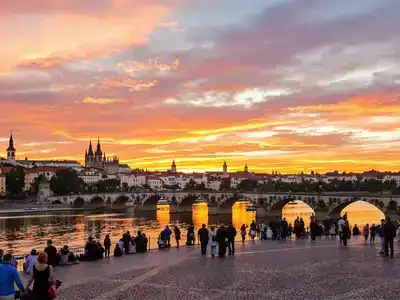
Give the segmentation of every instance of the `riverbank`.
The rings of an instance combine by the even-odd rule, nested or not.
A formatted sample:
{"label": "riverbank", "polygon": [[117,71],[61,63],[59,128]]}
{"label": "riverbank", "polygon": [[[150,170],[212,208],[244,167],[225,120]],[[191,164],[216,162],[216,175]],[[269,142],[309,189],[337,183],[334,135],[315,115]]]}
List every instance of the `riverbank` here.
{"label": "riverbank", "polygon": [[[137,299],[145,300],[170,299],[213,299],[219,300],[232,299],[288,299],[368,299],[396,299],[398,287],[396,260],[385,259],[378,256],[379,243],[364,245],[358,240],[352,239],[347,249],[340,247],[338,240],[318,239],[316,244],[311,244],[310,240],[289,240],[285,242],[263,241],[236,243],[236,256],[227,256],[223,259],[201,256],[199,247],[191,248],[186,247],[106,259],[94,262],[85,262],[72,266],[55,268],[55,277],[64,282],[57,295],[57,300],[104,299],[110,300]],[[23,274],[23,282],[27,283],[28,277]],[[396,253],[395,258],[400,254]]]}

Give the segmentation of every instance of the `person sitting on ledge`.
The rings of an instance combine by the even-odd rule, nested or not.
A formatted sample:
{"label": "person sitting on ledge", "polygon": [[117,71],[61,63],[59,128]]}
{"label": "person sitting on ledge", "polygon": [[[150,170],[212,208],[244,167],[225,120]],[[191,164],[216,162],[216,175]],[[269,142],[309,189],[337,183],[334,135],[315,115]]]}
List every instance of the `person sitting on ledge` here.
{"label": "person sitting on ledge", "polygon": [[96,253],[97,251],[96,257],[100,259],[104,258],[104,252],[105,252],[104,248],[99,241],[98,243],[97,241],[96,247],[97,245],[96,249]]}
{"label": "person sitting on ledge", "polygon": [[136,252],[138,253],[142,253],[146,252],[146,248],[145,237],[146,236],[142,235],[141,231],[138,231],[138,234],[136,238],[135,237],[136,248]]}
{"label": "person sitting on ledge", "polygon": [[97,253],[98,253],[97,249],[97,245],[95,241],[94,241],[92,237],[90,237],[89,236],[88,241],[85,246],[85,252],[84,254],[80,256],[80,260],[83,261],[92,261],[97,259]]}
{"label": "person sitting on ledge", "polygon": [[355,224],[353,228],[353,236],[355,236],[360,235],[360,231],[358,227],[357,228],[357,224]]}
{"label": "person sitting on ledge", "polygon": [[23,264],[23,268],[26,273],[30,275],[32,272],[33,267],[36,263],[37,259],[37,251],[34,249],[32,249],[30,254],[31,255],[27,256],[25,263]]}
{"label": "person sitting on ledge", "polygon": [[114,250],[114,257],[121,257],[122,255],[122,250],[120,248],[119,244],[117,243]]}

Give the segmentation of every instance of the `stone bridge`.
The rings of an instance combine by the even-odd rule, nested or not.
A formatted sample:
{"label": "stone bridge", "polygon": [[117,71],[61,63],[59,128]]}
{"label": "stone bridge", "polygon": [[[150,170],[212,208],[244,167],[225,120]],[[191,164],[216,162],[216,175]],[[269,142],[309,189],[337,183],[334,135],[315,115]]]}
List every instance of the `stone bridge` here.
{"label": "stone bridge", "polygon": [[84,194],[64,196],[56,196],[48,197],[46,200],[52,203],[67,203],[75,207],[91,206],[100,207],[107,205],[111,205],[117,207],[124,207],[127,203],[134,204],[136,210],[156,210],[157,203],[161,200],[167,200],[171,205],[173,212],[175,208],[177,212],[187,212],[192,210],[192,205],[199,201],[205,201],[209,206],[209,211],[213,211],[216,213],[231,213],[232,207],[236,201],[248,201],[257,206],[260,210],[264,210],[264,215],[271,216],[281,214],[283,208],[289,201],[298,200],[305,202],[315,211],[317,215],[323,215],[338,218],[342,210],[348,205],[356,201],[361,200],[369,203],[373,205],[384,213],[391,212],[396,212],[400,197],[390,196],[376,195],[357,197],[349,193],[325,193],[320,195],[311,193],[307,194],[303,193],[299,194],[277,193],[243,192],[201,191],[163,191],[161,192],[140,192],[89,194]]}

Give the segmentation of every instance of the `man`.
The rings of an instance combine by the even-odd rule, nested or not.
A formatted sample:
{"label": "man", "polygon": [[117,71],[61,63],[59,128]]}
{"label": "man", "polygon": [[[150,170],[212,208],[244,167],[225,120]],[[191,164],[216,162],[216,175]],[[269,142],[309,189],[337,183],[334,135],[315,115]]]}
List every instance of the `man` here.
{"label": "man", "polygon": [[207,229],[205,224],[202,224],[202,229],[201,227],[198,231],[198,234],[201,246],[201,251],[202,255],[206,255],[207,247],[209,239],[209,233],[208,229]]}
{"label": "man", "polygon": [[282,223],[282,240],[286,240],[286,237],[288,237],[289,226],[287,220],[286,222],[286,218],[283,218]]}
{"label": "man", "polygon": [[393,245],[393,241],[396,236],[396,228],[391,221],[390,217],[387,217],[383,228],[384,234],[385,254],[386,258],[387,257],[389,256],[389,248],[390,246],[390,257],[393,258],[394,250]]}
{"label": "man", "polygon": [[228,245],[229,255],[234,255],[235,253],[235,238],[237,233],[236,229],[233,225],[231,221],[228,226],[227,231]]}
{"label": "man", "polygon": [[316,238],[318,231],[319,228],[317,222],[315,221],[315,217],[312,216],[310,219],[311,219],[310,225],[311,241],[311,242],[315,242],[316,240]]}
{"label": "man", "polygon": [[130,244],[132,239],[129,231],[127,231],[123,236],[124,250],[125,248],[125,254],[129,254],[129,244]]}
{"label": "man", "polygon": [[381,249],[380,253],[382,256],[385,252],[385,245],[384,228],[385,220],[383,219],[381,219],[381,223],[379,227],[378,228],[378,232],[380,239],[381,245]]}
{"label": "man", "polygon": [[170,248],[170,238],[172,234],[172,232],[168,225],[167,224],[164,230],[164,237],[165,241],[164,242],[165,248]]}
{"label": "man", "polygon": [[226,228],[225,227],[223,223],[221,223],[219,228],[217,231],[218,253],[219,257],[224,257],[226,252],[227,236]]}
{"label": "man", "polygon": [[52,240],[48,240],[47,242],[47,246],[44,251],[45,252],[46,252],[48,257],[47,258],[47,264],[51,266],[55,267],[56,263],[57,255],[57,250],[52,244]]}
{"label": "man", "polygon": [[338,222],[338,232],[340,239],[340,243],[344,242],[343,241],[343,228],[345,224],[345,221],[343,217],[342,216]]}

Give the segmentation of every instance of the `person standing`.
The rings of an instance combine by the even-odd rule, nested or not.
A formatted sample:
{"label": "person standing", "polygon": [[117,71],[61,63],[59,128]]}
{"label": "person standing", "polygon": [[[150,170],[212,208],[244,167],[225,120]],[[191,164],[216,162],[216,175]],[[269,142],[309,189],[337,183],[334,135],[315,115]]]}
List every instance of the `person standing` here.
{"label": "person standing", "polygon": [[287,220],[286,222],[286,218],[283,218],[282,223],[282,240],[286,240],[286,239],[289,235],[289,226]]}
{"label": "person standing", "polygon": [[342,216],[338,222],[338,232],[340,240],[340,243],[344,242],[343,241],[343,228],[345,224],[345,221],[343,217]]}
{"label": "person standing", "polygon": [[54,267],[56,264],[57,254],[57,250],[52,244],[52,240],[48,240],[47,242],[47,246],[44,251],[47,255],[47,262],[49,265]]}
{"label": "person standing", "polygon": [[189,246],[194,246],[195,244],[195,238],[194,233],[195,227],[194,229],[194,224],[191,224],[187,229],[187,243],[185,243]]}
{"label": "person standing", "polygon": [[244,243],[246,238],[246,233],[247,225],[243,224],[242,225],[240,229],[242,238],[242,243]]}
{"label": "person standing", "polygon": [[125,252],[125,254],[128,254],[129,252],[129,245],[131,241],[131,239],[132,239],[129,231],[127,231],[123,236],[123,240]]}
{"label": "person standing", "polygon": [[375,242],[376,228],[375,224],[372,224],[370,228],[370,243],[374,243]]}
{"label": "person standing", "polygon": [[349,221],[348,223],[347,219],[342,227],[342,238],[343,246],[346,247],[347,247],[347,242],[351,235],[351,229],[350,231]]}
{"label": "person standing", "polygon": [[36,265],[33,268],[32,275],[27,284],[26,291],[34,281],[33,290],[33,294],[35,297],[34,299],[46,300],[50,300],[49,289],[49,284],[54,284],[54,271],[52,266],[47,264],[48,255],[44,252],[40,252],[38,256]]}
{"label": "person standing", "polygon": [[254,220],[253,220],[251,224],[250,225],[250,235],[252,240],[254,241],[256,235],[257,227],[257,226]]}
{"label": "person standing", "polygon": [[175,224],[174,230],[175,238],[177,246],[178,249],[180,246],[181,232],[178,226],[176,225]]}
{"label": "person standing", "polygon": [[170,228],[169,229],[169,225],[166,225],[165,229],[164,230],[164,242],[165,248],[170,248],[171,244],[170,243],[170,238],[172,234],[172,232]]}
{"label": "person standing", "polygon": [[311,237],[311,241],[314,242],[316,241],[316,238],[318,231],[319,228],[317,222],[315,221],[315,217],[311,217],[310,227]]}
{"label": "person standing", "polygon": [[383,255],[385,252],[385,239],[384,230],[385,220],[383,219],[381,219],[381,223],[379,227],[378,228],[378,233],[380,238],[381,248],[380,254]]}
{"label": "person standing", "polygon": [[202,224],[202,229],[201,227],[198,231],[198,234],[201,245],[201,253],[202,255],[206,255],[208,242],[209,240],[209,233],[208,229],[207,229],[205,224]]}
{"label": "person standing", "polygon": [[233,225],[231,221],[227,229],[227,233],[228,245],[229,255],[234,255],[235,253],[235,238],[237,234],[236,228]]}
{"label": "person standing", "polygon": [[109,259],[110,255],[111,241],[109,236],[108,233],[105,237],[103,244],[104,244],[105,253],[105,257],[108,257]]}
{"label": "person standing", "polygon": [[363,234],[365,241],[366,244],[368,241],[370,231],[368,222],[363,228]]}
{"label": "person standing", "polygon": [[25,290],[20,277],[19,273],[17,269],[11,265],[12,259],[12,254],[5,254],[2,258],[2,262],[0,265],[0,300],[11,300],[15,299],[15,293],[14,284],[16,284],[20,292],[25,292]]}
{"label": "person standing", "polygon": [[387,257],[389,256],[389,249],[390,247],[390,257],[393,258],[394,252],[394,244],[393,246],[394,239],[396,236],[396,228],[391,221],[390,217],[387,217],[383,228],[384,234],[385,254],[386,258]]}
{"label": "person standing", "polygon": [[223,223],[221,223],[219,228],[217,231],[217,238],[219,254],[219,257],[224,257],[226,252],[227,238],[227,234],[226,229]]}
{"label": "person standing", "polygon": [[214,226],[211,226],[209,234],[210,245],[211,251],[211,256],[214,257],[216,253],[217,241],[217,234]]}

